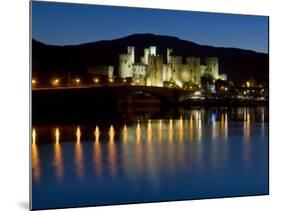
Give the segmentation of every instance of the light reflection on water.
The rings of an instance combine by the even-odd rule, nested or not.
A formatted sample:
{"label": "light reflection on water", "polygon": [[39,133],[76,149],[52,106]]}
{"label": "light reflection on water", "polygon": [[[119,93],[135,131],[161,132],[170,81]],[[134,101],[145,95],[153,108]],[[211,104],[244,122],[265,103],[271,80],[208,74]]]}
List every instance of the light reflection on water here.
{"label": "light reflection on water", "polygon": [[63,179],[63,158],[61,145],[59,143],[60,133],[58,128],[56,128],[55,131],[55,136],[54,153],[54,166],[57,179],[60,181]]}
{"label": "light reflection on water", "polygon": [[[43,197],[45,187],[60,188],[59,192],[68,191],[74,186],[72,190],[89,200],[91,204],[135,202],[148,200],[177,199],[172,197],[178,196],[185,199],[215,197],[226,195],[255,194],[267,193],[267,146],[268,126],[265,109],[238,108],[235,112],[224,110],[215,110],[209,111],[202,109],[189,110],[177,117],[140,120],[133,122],[105,124],[54,127],[46,126],[37,126],[32,129],[32,171],[35,197]],[[69,200],[65,198],[65,202],[60,201],[63,207],[72,204],[83,205],[83,199],[74,199],[69,196]],[[52,158],[53,166],[43,165],[41,161],[47,163]],[[55,204],[59,203],[55,193],[51,198]],[[52,207],[52,203],[42,203],[41,207]],[[148,197],[140,198],[139,194],[145,191]],[[257,175],[258,183],[249,177]],[[113,197],[112,202],[104,196],[107,195]],[[247,181],[247,191],[243,185]],[[123,197],[114,195],[123,193]],[[182,194],[174,192],[178,189]],[[52,151],[48,146],[53,146]],[[88,190],[83,192],[83,188]],[[204,195],[205,191],[208,195]]]}
{"label": "light reflection on water", "polygon": [[34,127],[32,130],[32,174],[35,182],[39,182],[41,174],[40,162],[39,155],[38,147],[36,143],[36,131]]}
{"label": "light reflection on water", "polygon": [[81,138],[81,134],[80,127],[77,127],[76,131],[76,135],[75,152],[74,158],[76,169],[76,175],[81,179],[84,175],[84,166],[83,161],[84,163],[83,152],[82,143],[80,142]]}

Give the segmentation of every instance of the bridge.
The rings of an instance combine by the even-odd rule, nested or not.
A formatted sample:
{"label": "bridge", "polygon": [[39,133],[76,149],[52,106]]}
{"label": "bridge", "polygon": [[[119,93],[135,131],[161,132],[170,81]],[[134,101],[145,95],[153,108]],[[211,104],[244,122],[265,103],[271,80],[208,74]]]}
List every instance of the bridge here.
{"label": "bridge", "polygon": [[41,88],[32,88],[32,96],[35,101],[38,99],[42,100],[46,103],[51,102],[58,103],[62,101],[74,101],[72,100],[89,103],[92,102],[104,104],[109,103],[115,104],[121,101],[126,102],[131,102],[134,95],[142,93],[143,94],[147,94],[157,99],[161,104],[172,105],[180,103],[184,99],[188,98],[193,92],[177,88],[158,87],[146,86],[135,86],[125,85],[121,86],[115,85],[109,86],[94,86],[72,87],[63,87]]}

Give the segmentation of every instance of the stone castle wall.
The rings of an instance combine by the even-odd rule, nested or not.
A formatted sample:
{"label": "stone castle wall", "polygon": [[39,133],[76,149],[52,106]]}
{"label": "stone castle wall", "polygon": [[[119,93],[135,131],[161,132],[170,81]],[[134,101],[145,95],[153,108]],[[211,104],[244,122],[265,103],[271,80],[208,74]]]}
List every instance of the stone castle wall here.
{"label": "stone castle wall", "polygon": [[141,64],[135,64],[135,58],[134,47],[129,46],[127,50],[127,54],[123,54],[119,55],[119,76],[122,78],[127,78],[129,77],[139,79],[143,79],[146,85],[151,86],[163,86],[163,82],[171,82],[181,87],[184,83],[190,83],[200,85],[202,76],[212,76],[213,79],[218,80],[216,79],[226,78],[226,76],[219,76],[219,62],[217,57],[210,57],[202,59],[195,57],[188,57],[183,59],[181,56],[172,55],[172,49],[167,49],[166,59],[161,55],[157,55],[155,46],[150,46],[149,48],[145,48],[143,57],[140,58]]}

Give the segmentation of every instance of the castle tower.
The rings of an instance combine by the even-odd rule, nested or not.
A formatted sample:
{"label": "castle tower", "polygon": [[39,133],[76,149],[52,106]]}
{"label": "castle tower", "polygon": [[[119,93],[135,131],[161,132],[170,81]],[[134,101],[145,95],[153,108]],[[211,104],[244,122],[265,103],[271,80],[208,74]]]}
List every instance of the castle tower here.
{"label": "castle tower", "polygon": [[211,75],[216,81],[219,77],[219,62],[217,57],[208,57],[204,59],[204,62],[206,66],[205,73],[206,74],[207,74]]}
{"label": "castle tower", "polygon": [[128,53],[130,56],[131,63],[134,64],[135,62],[135,50],[134,46],[128,46],[127,49]]}
{"label": "castle tower", "polygon": [[144,64],[148,65],[146,64],[148,64],[148,60],[149,50],[150,49],[146,48],[144,50]]}
{"label": "castle tower", "polygon": [[122,78],[132,77],[133,75],[133,65],[135,62],[135,50],[133,46],[128,46],[127,49],[128,53],[126,54],[120,54],[119,57],[119,76]]}
{"label": "castle tower", "polygon": [[168,65],[171,61],[171,54],[173,50],[174,49],[168,48],[167,49],[167,63]]}
{"label": "castle tower", "polygon": [[151,57],[152,56],[156,56],[156,47],[154,46],[150,46],[149,49]]}
{"label": "castle tower", "polygon": [[147,74],[146,81],[146,85],[151,86],[156,86],[160,87],[163,86],[163,80],[162,76],[163,66],[163,57],[161,56],[149,56],[148,59]]}
{"label": "castle tower", "polygon": [[187,63],[190,69],[190,82],[195,83],[193,84],[198,84],[198,86],[201,82],[201,68],[200,64],[201,66],[200,58],[194,57],[187,57],[186,60],[186,65]]}

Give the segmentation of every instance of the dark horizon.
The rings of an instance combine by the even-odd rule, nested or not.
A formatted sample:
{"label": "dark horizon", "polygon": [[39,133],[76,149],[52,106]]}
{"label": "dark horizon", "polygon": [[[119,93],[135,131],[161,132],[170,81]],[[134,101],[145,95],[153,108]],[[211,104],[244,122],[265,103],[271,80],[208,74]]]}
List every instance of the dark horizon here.
{"label": "dark horizon", "polygon": [[37,2],[32,2],[32,38],[47,45],[65,46],[66,45],[77,45],[105,40],[112,40],[121,38],[133,34],[141,34],[145,33],[175,37],[202,45],[227,48],[235,48],[254,51],[261,53],[268,53],[268,16],[263,16],[241,15],[214,13],[183,11],[126,7],[81,4],[46,2]]}
{"label": "dark horizon", "polygon": [[155,36],[168,37],[178,39],[184,41],[185,41],[198,45],[202,46],[218,48],[231,49],[236,49],[248,51],[255,52],[255,53],[268,54],[268,52],[259,52],[251,49],[247,49],[236,47],[215,46],[213,45],[206,45],[188,40],[182,39],[178,37],[170,35],[157,34],[151,33],[134,33],[126,35],[125,36],[112,39],[103,39],[94,41],[90,41],[81,43],[73,44],[61,44],[63,45],[55,44],[50,44],[46,43],[43,41],[33,38],[31,39],[37,42],[39,42],[45,45],[50,46],[64,47],[71,46],[79,46],[83,45],[92,44],[100,42],[112,41],[122,39],[133,36],[138,35],[148,35]]}

